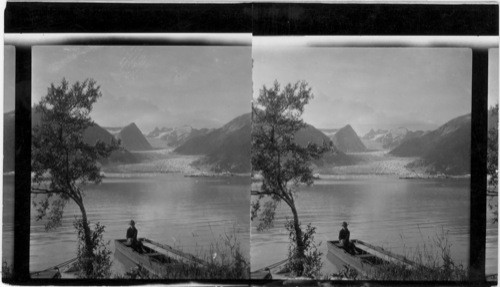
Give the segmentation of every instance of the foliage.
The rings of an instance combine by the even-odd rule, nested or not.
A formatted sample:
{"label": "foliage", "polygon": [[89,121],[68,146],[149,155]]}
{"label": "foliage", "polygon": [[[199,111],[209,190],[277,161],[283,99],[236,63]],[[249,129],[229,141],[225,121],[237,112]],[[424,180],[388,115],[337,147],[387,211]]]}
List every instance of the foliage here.
{"label": "foliage", "polygon": [[489,115],[495,122],[492,127],[490,127],[488,131],[487,152],[487,164],[488,184],[489,196],[488,205],[492,213],[493,217],[493,223],[498,223],[498,122],[498,104],[489,110]]}
{"label": "foliage", "polygon": [[[47,230],[60,227],[64,206],[70,199],[79,204],[83,204],[83,186],[90,182],[100,183],[102,179],[97,161],[100,157],[107,157],[116,147],[99,141],[92,145],[85,143],[83,139],[83,132],[94,124],[89,115],[95,102],[101,95],[99,88],[93,80],[87,80],[82,83],[76,82],[70,89],[68,83],[64,78],[58,88],[51,84],[46,96],[34,107],[35,111],[41,118],[41,123],[33,127],[32,142],[32,193],[44,195],[40,202],[33,202],[38,211],[37,220],[48,218]],[[56,197],[53,201],[50,197]]]}
{"label": "foliage", "polygon": [[417,248],[408,256],[417,266],[411,267],[402,264],[386,263],[379,267],[371,279],[380,280],[407,280],[446,281],[462,282],[468,279],[468,273],[466,268],[461,264],[456,263],[451,256],[451,244],[448,240],[448,232],[443,231],[433,239],[429,246],[424,243],[422,247]]}
{"label": "foliage", "polygon": [[8,279],[12,278],[13,274],[13,270],[12,265],[9,265],[5,259],[2,263],[2,278],[4,279]]}
{"label": "foliage", "polygon": [[[40,116],[40,124],[33,126],[32,139],[32,182],[31,193],[42,197],[32,201],[37,211],[36,220],[47,219],[46,230],[54,229],[60,226],[65,205],[71,200],[78,205],[82,216],[81,223],[83,231],[86,253],[85,257],[90,258],[95,255],[91,254],[94,249],[91,231],[88,223],[83,199],[85,194],[83,187],[89,183],[99,184],[102,179],[97,159],[105,158],[118,148],[118,142],[113,141],[110,145],[98,140],[95,144],[89,144],[84,141],[84,131],[95,124],[89,116],[94,104],[101,95],[100,88],[93,79],[88,79],[82,82],[76,82],[71,87],[64,78],[59,86],[50,85],[46,94],[34,108],[36,116]],[[92,275],[94,270],[90,268],[86,271],[88,276]]]}
{"label": "foliage", "polygon": [[[93,249],[90,257],[86,251],[85,238],[85,233],[82,219],[75,219],[74,226],[77,231],[78,242],[76,268],[78,271],[78,277],[83,278],[91,278],[98,279],[109,278],[111,275],[111,267],[112,263],[111,256],[112,252],[107,248],[109,245],[109,241],[104,243],[103,236],[106,227],[97,222],[94,229],[91,232],[92,247]],[[90,268],[91,272],[87,272]]]}
{"label": "foliage", "polygon": [[489,177],[488,184],[494,187],[498,187],[498,129],[494,128],[490,128],[488,132],[488,140],[487,149],[488,147],[487,168]]}
{"label": "foliage", "polygon": [[314,227],[309,223],[306,228],[305,232],[303,232],[303,239],[305,256],[301,257],[298,253],[296,242],[296,234],[293,220],[288,220],[285,225],[285,226],[289,233],[290,244],[288,250],[288,256],[289,260],[286,265],[287,269],[292,271],[295,275],[300,276],[296,274],[297,270],[303,270],[301,276],[313,278],[319,278],[321,274],[320,273],[323,264],[321,260],[322,252],[318,251],[318,246],[321,246],[321,241],[317,246],[314,242],[314,235],[316,232],[316,227]]}
{"label": "foliage", "polygon": [[359,275],[357,270],[353,268],[349,265],[343,265],[342,269],[337,273],[332,273],[328,279],[343,279],[354,280],[358,279],[358,277]]}
{"label": "foliage", "polygon": [[[252,168],[254,172],[260,172],[263,178],[258,199],[252,202],[252,220],[259,217],[258,231],[272,227],[276,209],[281,201],[285,202],[290,208],[293,215],[293,225],[297,250],[296,257],[305,258],[304,240],[295,203],[295,193],[299,184],[305,184],[309,185],[313,183],[313,174],[310,162],[315,159],[319,159],[323,153],[331,149],[331,142],[325,143],[321,146],[311,143],[304,147],[294,141],[294,137],[297,132],[306,126],[301,117],[306,104],[313,98],[312,90],[305,81],[298,82],[293,85],[289,83],[282,90],[279,83],[275,81],[273,87],[268,89],[264,85],[252,108]],[[260,200],[265,197],[271,199],[261,206]],[[303,270],[296,269],[296,274],[301,277]]]}
{"label": "foliage", "polygon": [[115,278],[128,279],[241,279],[248,279],[250,274],[250,264],[241,251],[239,242],[235,235],[231,235],[225,234],[224,236],[220,236],[219,239],[211,243],[209,249],[205,250],[199,250],[195,257],[202,259],[207,264],[203,265],[185,261],[179,262],[181,264],[176,264],[166,265],[162,270],[158,270],[157,274],[152,273],[142,266],[138,266],[128,271],[122,276],[115,276]]}

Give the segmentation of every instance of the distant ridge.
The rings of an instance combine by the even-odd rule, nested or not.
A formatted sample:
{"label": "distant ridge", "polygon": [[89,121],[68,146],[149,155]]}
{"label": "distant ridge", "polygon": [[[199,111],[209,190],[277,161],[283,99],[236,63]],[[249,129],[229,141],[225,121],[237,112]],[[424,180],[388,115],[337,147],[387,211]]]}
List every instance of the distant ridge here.
{"label": "distant ridge", "polygon": [[324,144],[322,143],[327,143],[331,142],[331,139],[324,133],[320,130],[309,124],[306,124],[306,127],[300,130],[295,134],[294,139],[296,143],[305,146],[310,142],[321,146]]}
{"label": "distant ridge", "polygon": [[371,130],[361,138],[366,141],[365,142],[369,141],[374,142],[381,144],[383,149],[390,150],[395,148],[404,142],[412,138],[419,137],[425,133],[422,131],[411,131],[404,127],[394,128],[396,129],[386,130],[381,129],[375,130],[371,129]]}
{"label": "distant ridge", "polygon": [[133,151],[140,151],[149,150],[153,149],[142,133],[136,125],[135,123],[132,123],[120,130],[120,131],[116,136],[117,139],[121,140],[122,145],[128,150]]}
{"label": "distant ridge", "polygon": [[[327,152],[319,159],[314,161],[313,163],[318,166],[329,165],[340,166],[347,165],[351,165],[360,161],[357,158],[351,155],[346,154],[341,150],[333,142],[333,148],[331,151]],[[298,131],[295,136],[295,142],[301,145],[305,146],[310,142],[321,146],[325,143],[327,144],[333,141],[322,131],[307,123],[305,128]],[[331,132],[335,130],[330,129],[326,132]]]}
{"label": "distant ridge", "polygon": [[409,168],[423,168],[430,173],[441,173],[453,175],[464,174],[470,173],[471,119],[471,115],[467,114],[453,119],[449,121],[435,130],[414,138],[407,140],[390,152],[391,155],[405,157],[420,157],[420,159],[410,164]]}
{"label": "distant ridge", "polygon": [[319,129],[320,131],[330,138],[332,138],[339,129]]}
{"label": "distant ridge", "polygon": [[379,129],[375,131],[374,129],[370,129],[370,131],[362,137],[362,139],[369,140],[375,140],[375,138],[379,135],[383,135],[389,132],[388,130]]}
{"label": "distant ridge", "polygon": [[[242,172],[249,172],[251,169],[250,159],[251,161],[251,114],[245,114],[232,120],[220,128],[190,139],[174,151],[182,154],[205,155],[205,159],[200,163],[212,165],[214,170],[219,171]],[[306,127],[300,130],[295,134],[294,139],[296,143],[304,146],[309,143],[313,143],[319,145],[328,144],[332,140],[322,132],[311,125],[306,124]],[[313,162],[317,165],[329,164],[342,165],[352,164],[357,161],[354,157],[347,155],[334,147],[334,150],[325,154],[322,158]]]}
{"label": "distant ridge", "polygon": [[165,127],[161,128],[155,127],[155,129],[148,134],[146,138],[151,145],[157,147],[177,147],[183,144],[190,139],[207,133],[210,131],[206,128],[200,129],[196,129],[186,125],[182,126],[173,128],[167,128]]}
{"label": "distant ridge", "polygon": [[[94,145],[98,140],[108,144],[114,139],[114,136],[105,129],[98,125],[97,123],[85,130],[83,134],[83,138],[86,143],[90,145]],[[106,159],[100,159],[101,164],[116,163],[136,163],[140,161],[137,158],[127,150],[123,148],[119,150],[115,151]],[[32,128],[41,123],[41,116],[32,109]]]}
{"label": "distant ridge", "polygon": [[201,163],[211,165],[215,171],[246,172],[250,171],[251,122],[251,114],[249,113],[235,118],[222,127],[189,139],[183,144],[174,150],[181,154],[205,155],[205,159]]}
{"label": "distant ridge", "polygon": [[339,130],[332,136],[332,140],[335,146],[340,150],[345,153],[356,152],[362,152],[367,151],[367,149],[358,136],[352,127],[349,124]]}

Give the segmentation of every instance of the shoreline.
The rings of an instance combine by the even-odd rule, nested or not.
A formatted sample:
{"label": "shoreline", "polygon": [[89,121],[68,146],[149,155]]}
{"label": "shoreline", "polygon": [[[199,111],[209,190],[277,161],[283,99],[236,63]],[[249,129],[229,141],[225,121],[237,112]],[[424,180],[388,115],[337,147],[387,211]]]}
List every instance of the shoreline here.
{"label": "shoreline", "polygon": [[[251,172],[239,173],[229,171],[215,172],[210,165],[196,164],[204,157],[201,155],[184,155],[178,154],[169,149],[161,149],[145,152],[133,152],[140,157],[140,162],[136,163],[114,163],[105,165],[101,167],[101,171],[105,176],[128,177],[147,175],[169,174],[171,173],[182,174],[186,177],[221,177],[244,176],[251,176]],[[373,151],[362,153],[352,153],[362,160],[359,164],[338,166],[329,164],[320,166],[316,165],[312,166],[315,180],[319,180],[327,178],[357,178],[385,176],[396,176],[402,179],[459,179],[470,178],[470,174],[454,175],[440,173],[436,174],[431,173],[423,169],[415,168],[409,168],[407,165],[417,159],[412,157],[396,157],[388,155],[386,151]],[[15,176],[15,171],[4,172],[3,176]],[[252,180],[253,182],[259,175],[253,175]]]}

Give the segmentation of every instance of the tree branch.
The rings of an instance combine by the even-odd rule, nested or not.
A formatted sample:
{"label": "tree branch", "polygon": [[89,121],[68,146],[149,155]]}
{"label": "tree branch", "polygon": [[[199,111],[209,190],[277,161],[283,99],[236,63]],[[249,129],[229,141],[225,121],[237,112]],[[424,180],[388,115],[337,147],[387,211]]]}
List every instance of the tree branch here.
{"label": "tree branch", "polygon": [[269,192],[263,192],[256,190],[251,190],[251,194],[254,195],[266,195],[270,196],[275,194],[277,193]]}
{"label": "tree branch", "polygon": [[57,190],[53,190],[38,188],[33,188],[32,186],[31,191],[31,193],[34,194],[49,194],[64,193],[63,191]]}

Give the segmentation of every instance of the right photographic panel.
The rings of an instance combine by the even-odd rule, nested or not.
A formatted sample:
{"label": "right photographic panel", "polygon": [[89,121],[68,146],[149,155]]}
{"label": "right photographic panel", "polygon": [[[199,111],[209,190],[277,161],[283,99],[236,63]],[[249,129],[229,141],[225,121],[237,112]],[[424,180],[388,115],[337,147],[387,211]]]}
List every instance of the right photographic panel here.
{"label": "right photographic panel", "polygon": [[[253,43],[252,168],[251,276],[255,279],[271,278],[275,279],[302,278],[343,280],[467,280],[469,259],[470,221],[471,107],[472,51],[466,48],[311,47],[306,40],[255,36]],[[487,256],[487,268],[495,269],[497,256]],[[488,224],[488,234],[497,234],[497,224]],[[489,241],[489,250],[497,250],[495,238]]]}
{"label": "right photographic panel", "polygon": [[492,280],[498,280],[497,276],[498,268],[498,177],[498,124],[499,120],[498,115],[499,91],[499,48],[493,48],[488,50],[488,132],[487,155],[487,189],[487,202],[488,204],[487,211],[486,250],[486,267],[485,265],[487,279]]}

